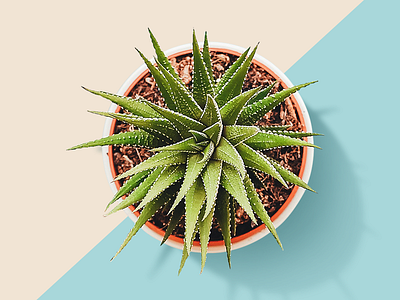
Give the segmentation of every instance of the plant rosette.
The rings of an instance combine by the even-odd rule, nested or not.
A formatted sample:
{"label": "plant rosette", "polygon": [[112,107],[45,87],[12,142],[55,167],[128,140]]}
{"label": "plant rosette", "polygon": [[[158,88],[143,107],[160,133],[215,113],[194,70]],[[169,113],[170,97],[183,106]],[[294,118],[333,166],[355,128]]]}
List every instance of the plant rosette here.
{"label": "plant rosette", "polygon": [[[289,216],[298,204],[305,190],[305,189],[295,185],[290,194],[278,211],[271,218],[275,227],[279,227]],[[246,233],[236,236],[231,239],[231,250],[237,249],[253,243],[267,235],[271,231],[263,224]],[[262,56],[255,54],[252,63],[264,69],[278,81],[280,82],[284,89],[293,87],[293,85],[283,72],[279,70],[276,66]],[[121,184],[113,179],[118,175],[115,171],[112,146],[102,146],[103,158],[107,179],[114,194],[120,189]],[[312,128],[310,118],[305,105],[299,93],[295,92],[289,96],[298,114],[304,132],[312,132]],[[134,72],[133,72],[120,88],[117,94],[123,96],[128,96],[130,92],[141,79],[149,74],[148,67],[144,64]],[[314,148],[310,147],[303,147],[302,161],[299,176],[307,184],[312,170]],[[210,50],[234,55],[239,57],[246,49],[231,44],[211,42],[209,44]],[[148,220],[142,228],[146,233],[162,242],[165,231],[156,226]],[[185,44],[163,52],[170,58],[192,53],[192,44]],[[208,253],[226,252],[225,244],[223,240],[210,241],[208,245]],[[116,123],[115,119],[107,118],[104,126],[103,137],[108,137],[114,133]],[[171,234],[165,243],[168,245],[182,250],[184,247],[184,240]],[[135,222],[136,222],[140,213],[132,206],[124,209],[125,213]],[[198,241],[193,241],[192,252],[200,252],[200,245]],[[107,112],[114,113],[119,111],[119,106],[113,103]],[[308,143],[313,143],[313,136],[304,137]]]}

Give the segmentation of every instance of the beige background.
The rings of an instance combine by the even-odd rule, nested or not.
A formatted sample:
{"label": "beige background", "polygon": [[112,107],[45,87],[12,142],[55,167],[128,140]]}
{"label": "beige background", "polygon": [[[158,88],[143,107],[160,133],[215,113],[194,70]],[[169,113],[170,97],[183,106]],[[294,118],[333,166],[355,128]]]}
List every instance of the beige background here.
{"label": "beige background", "polygon": [[86,110],[107,110],[109,103],[82,90],[80,85],[115,92],[130,74],[142,63],[133,47],[139,47],[148,57],[153,55],[147,31],[149,26],[164,49],[191,42],[191,29],[196,28],[199,38],[207,29],[211,41],[227,42],[244,47],[253,46],[260,41],[258,53],[267,58],[284,71],[292,65],[361,2],[361,0],[345,0],[223,1],[205,0],[201,1],[136,1],[66,1],[24,1],[2,2],[0,10],[1,45],[0,49],[1,123],[1,203],[2,213],[0,228],[1,232],[0,299],[36,299],[52,285],[126,217],[122,212],[106,219],[101,214],[112,195],[104,174],[100,150],[95,149],[67,152],[66,148],[101,136],[104,118],[88,114]]}

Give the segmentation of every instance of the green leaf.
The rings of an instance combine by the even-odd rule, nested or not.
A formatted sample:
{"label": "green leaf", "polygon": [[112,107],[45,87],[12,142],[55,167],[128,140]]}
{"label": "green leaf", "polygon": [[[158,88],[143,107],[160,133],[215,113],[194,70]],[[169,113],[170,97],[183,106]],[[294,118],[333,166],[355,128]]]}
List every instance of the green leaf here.
{"label": "green leaf", "polygon": [[147,170],[136,174],[127,180],[124,185],[120,188],[114,196],[113,198],[108,204],[105,210],[107,210],[109,207],[111,205],[117,200],[126,194],[130,192],[142,183],[145,178],[150,174],[150,170]]}
{"label": "green leaf", "polygon": [[261,179],[258,173],[258,171],[250,168],[246,168],[247,174],[249,175],[250,179],[255,187],[258,188],[263,188],[266,190],[268,190],[268,188],[266,184],[265,184],[263,179]]}
{"label": "green leaf", "polygon": [[193,29],[193,63],[194,61],[193,70],[193,86],[192,90],[193,96],[196,101],[202,109],[206,106],[207,95],[213,95],[214,93],[212,86],[212,82],[207,72],[207,68],[205,64],[196,38],[195,32]]}
{"label": "green leaf", "polygon": [[280,174],[271,163],[268,159],[261,154],[257,152],[246,144],[242,143],[235,147],[240,154],[243,159],[245,165],[250,168],[255,169],[268,174],[275,178],[280,182],[287,188],[288,187],[286,183]]}
{"label": "green leaf", "polygon": [[222,136],[223,125],[219,122],[218,122],[213,125],[207,128],[203,131],[211,141],[213,141],[215,145],[218,145]]}
{"label": "green leaf", "polygon": [[186,167],[186,172],[184,178],[184,180],[182,184],[178,194],[171,208],[169,213],[172,212],[179,203],[187,193],[188,191],[195,182],[198,177],[208,161],[203,161],[202,163],[198,163],[202,160],[202,155],[200,154],[189,154],[188,157]]}
{"label": "green leaf", "polygon": [[246,106],[247,106],[262,99],[266,98],[271,91],[274,86],[275,86],[276,82],[277,81],[275,81],[267,87],[262,90],[251,98],[247,103]]}
{"label": "green leaf", "polygon": [[249,177],[247,175],[245,179],[244,178],[244,183],[247,195],[248,198],[250,203],[253,210],[261,220],[267,227],[274,237],[282,249],[283,249],[282,245],[279,238],[275,228],[261,201],[260,200],[258,195]]}
{"label": "green leaf", "polygon": [[132,238],[138,231],[147,221],[149,219],[165,204],[165,199],[169,199],[163,194],[158,197],[155,201],[153,201],[147,205],[146,206],[142,211],[139,217],[134,226],[124,241],[120,248],[111,260],[112,261],[123,249],[129,242]]}
{"label": "green leaf", "polygon": [[214,206],[211,211],[206,217],[205,213],[204,215],[205,207],[203,204],[202,213],[201,215],[200,213],[199,224],[200,241],[201,255],[201,274],[205,265],[208,246],[212,224],[214,212]]}
{"label": "green leaf", "polygon": [[222,120],[218,106],[212,96],[208,95],[207,94],[207,99],[205,107],[202,115],[200,119],[200,122],[207,126],[210,126],[216,123],[221,123],[222,125]]}
{"label": "green leaf", "polygon": [[193,137],[196,143],[198,143],[208,140],[209,138],[205,133],[194,130],[189,130],[189,132]]}
{"label": "green leaf", "polygon": [[166,189],[184,176],[185,170],[184,165],[171,165],[173,166],[168,166],[164,168],[160,175],[156,180],[147,193],[141,202],[134,211],[136,211],[140,209],[146,205],[154,199]]}
{"label": "green leaf", "polygon": [[195,137],[191,137],[174,144],[158,148],[151,149],[151,151],[155,152],[164,151],[173,151],[190,152],[195,153],[203,150],[204,147],[199,146],[196,142],[194,138]]}
{"label": "green leaf", "polygon": [[[274,133],[281,135],[289,136],[293,138],[300,138],[312,136],[323,136],[323,134],[314,133],[306,132],[302,132],[286,131],[282,130],[284,131],[275,130]],[[267,130],[263,129],[267,132],[269,131]]]}
{"label": "green leaf", "polygon": [[114,145],[128,145],[146,147],[146,148],[162,146],[165,143],[154,136],[144,131],[140,130],[134,130],[136,131],[125,132],[106,137],[96,140],[88,142],[72,147],[66,150],[73,150],[83,148],[93,147],[97,146]]}
{"label": "green leaf", "polygon": [[313,144],[307,142],[303,140],[294,138],[287,136],[278,134],[275,132],[260,132],[245,141],[247,145],[256,150],[263,150],[270,149],[278,147],[301,146],[306,146],[320,148]]}
{"label": "green leaf", "polygon": [[185,210],[185,207],[184,202],[180,202],[173,212],[163,238],[161,245],[165,243],[176,227],[184,214]]}
{"label": "green leaf", "polygon": [[[250,47],[243,52],[240,56],[229,68],[223,75],[217,84],[215,91],[216,94],[220,93],[220,92],[225,85],[232,79],[234,75],[245,60],[248,53],[250,49]],[[218,106],[220,106],[220,107],[224,104]]]}
{"label": "green leaf", "polygon": [[215,148],[214,144],[211,140],[208,145],[204,150],[203,153],[203,157],[199,162],[199,163],[203,163],[205,161],[209,161],[211,157],[214,152]]}
{"label": "green leaf", "polygon": [[220,225],[221,231],[225,245],[229,267],[231,268],[231,239],[230,232],[231,234],[230,225],[230,221],[229,198],[229,194],[225,190],[220,188],[218,194],[216,202],[216,207],[214,215],[219,225]]}
{"label": "green leaf", "polygon": [[229,164],[235,167],[239,172],[242,177],[244,177],[246,172],[245,169],[244,161],[243,161],[241,156],[232,144],[224,137],[223,136],[219,144],[216,148],[214,152],[213,159],[215,159],[220,160]]}
{"label": "green leaf", "polygon": [[227,102],[241,93],[244,80],[247,74],[248,69],[255,54],[258,44],[251,53],[230,78],[222,87],[216,95],[215,99],[219,106],[220,107],[224,106]]}
{"label": "green leaf", "polygon": [[169,60],[162,50],[161,49],[156,39],[150,30],[151,29],[148,29],[153,46],[154,49],[156,53],[158,62],[174,76],[177,80],[181,81],[181,79],[172,66]]}
{"label": "green leaf", "polygon": [[214,160],[210,160],[205,168],[202,173],[202,178],[205,190],[207,196],[206,203],[206,208],[204,218],[208,217],[214,206],[216,197],[217,197],[218,187],[219,187],[222,168],[222,161]]}
{"label": "green leaf", "polygon": [[239,174],[235,168],[228,164],[223,164],[221,176],[221,184],[228,193],[235,198],[238,203],[245,211],[253,221],[255,224],[257,221],[247,198],[246,192],[244,188],[242,179]]}
{"label": "green leaf", "polygon": [[202,111],[201,107],[199,106],[185,85],[184,85],[179,81],[167,70],[161,65],[159,65],[159,68],[166,79],[172,93],[172,97],[171,98],[174,103],[176,107],[176,111],[191,118],[198,120],[201,117]]}
{"label": "green leaf", "polygon": [[179,132],[177,132],[172,124],[168,120],[159,118],[145,118],[136,116],[117,113],[99,112],[93,111],[89,111],[89,112],[100,115],[113,118],[126,123],[131,124],[153,135],[162,140],[169,141],[177,141],[181,139]]}
{"label": "green leaf", "polygon": [[209,44],[208,39],[207,32],[205,32],[203,49],[202,53],[205,66],[206,66],[207,74],[211,83],[213,91],[213,94],[211,95],[214,95],[215,84],[214,83],[214,79],[212,67],[211,58],[209,50]]}
{"label": "green leaf", "polygon": [[[112,214],[129,206],[138,202],[144,198],[148,192],[151,187],[160,175],[163,169],[162,167],[154,170],[149,174],[147,178],[144,179],[136,189],[116,206],[108,213],[105,215],[107,216]],[[135,176],[131,177],[134,178]],[[139,173],[140,174],[143,172]]]}
{"label": "green leaf", "polygon": [[234,125],[232,126],[224,126],[223,134],[226,139],[235,147],[239,144],[245,141],[255,135],[260,131],[257,126],[244,126]]}
{"label": "green leaf", "polygon": [[150,71],[155,81],[168,108],[173,109],[171,110],[177,111],[177,107],[175,101],[173,101],[173,97],[174,95],[168,83],[168,82],[162,73],[137,49],[136,49]]}
{"label": "green leaf", "polygon": [[185,199],[185,245],[189,252],[189,254],[192,246],[192,241],[191,237],[195,231],[196,224],[198,220],[201,208],[205,200],[205,193],[203,185],[199,177],[198,176],[194,183],[187,192]]}
{"label": "green leaf", "polygon": [[[186,242],[184,239],[184,245],[182,253],[182,256],[180,266],[178,273],[178,277],[179,276],[183,268],[186,261],[189,256],[190,250],[188,250],[186,246]],[[193,244],[193,241],[195,237],[197,230],[195,230],[191,238],[190,244]]]}
{"label": "green leaf", "polygon": [[258,101],[244,108],[241,113],[238,119],[237,123],[244,125],[251,125],[255,123],[261,119],[265,114],[276,106],[281,103],[288,97],[292,94],[304,87],[316,82],[314,81],[289,88],[276,93],[268,97]]}
{"label": "green leaf", "polygon": [[174,151],[163,151],[165,152],[158,153],[147,159],[138,165],[131,169],[116,177],[115,180],[116,181],[131,175],[147,170],[152,169],[156,167],[172,165],[185,164],[186,162],[186,153]]}
{"label": "green leaf", "polygon": [[271,159],[268,159],[280,174],[285,181],[290,182],[296,185],[311,191],[314,192],[316,191],[314,190],[307,185],[302,179],[293,173],[286,169],[278,163],[275,161]]}
{"label": "green leaf", "polygon": [[226,125],[232,125],[236,124],[237,119],[244,106],[250,98],[260,90],[260,87],[258,87],[245,92],[240,94],[232,99],[223,106],[220,111],[223,124]]}
{"label": "green leaf", "polygon": [[181,114],[165,108],[160,107],[148,101],[146,103],[166,119],[172,123],[183,138],[187,138],[191,136],[189,130],[194,130],[201,131],[207,127],[198,121]]}
{"label": "green leaf", "polygon": [[150,108],[143,102],[142,98],[139,97],[135,99],[132,98],[109,93],[108,92],[98,91],[91,90],[84,87],[82,87],[86,90],[94,94],[102,97],[109,100],[125,109],[135,115],[140,116],[147,118],[156,118],[161,116],[157,112]]}
{"label": "green leaf", "polygon": [[231,197],[229,201],[230,217],[230,223],[232,237],[236,235],[236,226],[237,228],[236,219],[236,204],[233,198]]}

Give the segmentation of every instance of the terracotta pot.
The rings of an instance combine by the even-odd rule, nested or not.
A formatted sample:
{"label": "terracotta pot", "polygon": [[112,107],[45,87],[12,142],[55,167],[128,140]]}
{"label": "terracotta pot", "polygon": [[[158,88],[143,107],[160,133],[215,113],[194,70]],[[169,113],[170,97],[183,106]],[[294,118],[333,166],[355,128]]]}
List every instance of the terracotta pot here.
{"label": "terracotta pot", "polygon": [[[295,186],[282,207],[271,218],[276,228],[280,226],[291,213],[299,202],[304,192],[303,188]],[[232,238],[232,250],[240,248],[250,244],[260,239],[270,233],[264,224],[242,235]],[[277,79],[279,78],[284,89],[294,86],[283,72],[266,59],[256,54],[254,58],[253,63],[263,68],[269,73]],[[119,182],[111,182],[116,175],[113,160],[112,146],[103,146],[102,150],[107,179],[113,192],[115,194],[120,187]],[[308,112],[304,103],[298,92],[290,96],[292,103],[296,108],[298,112],[303,131],[312,132],[312,127]],[[299,176],[304,182],[308,183],[312,168],[314,147],[304,147],[303,150],[302,162]],[[138,81],[148,74],[148,68],[144,64],[128,78],[119,90],[117,94],[127,96]],[[237,46],[223,43],[210,43],[210,51],[216,51],[239,56],[245,49]],[[192,44],[186,44],[164,52],[169,58],[187,54],[192,52]],[[153,237],[161,241],[165,232],[148,221],[142,228],[146,232]],[[225,252],[224,241],[209,241],[208,253]],[[175,236],[171,235],[166,243],[174,248],[183,249],[183,239]],[[107,118],[103,133],[103,138],[114,133],[115,120]],[[133,207],[130,207],[123,210],[135,223],[139,215],[139,212],[132,213]],[[200,246],[198,241],[194,241],[192,251],[196,252],[200,252]],[[109,107],[109,112],[114,112],[119,109],[117,105],[113,104]],[[313,143],[313,137],[308,137],[308,142]]]}

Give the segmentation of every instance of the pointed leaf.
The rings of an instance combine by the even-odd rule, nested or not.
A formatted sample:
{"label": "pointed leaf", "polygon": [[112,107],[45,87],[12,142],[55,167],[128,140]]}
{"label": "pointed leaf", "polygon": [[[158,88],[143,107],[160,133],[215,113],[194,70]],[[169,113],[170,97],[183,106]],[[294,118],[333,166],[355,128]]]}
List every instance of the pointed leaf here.
{"label": "pointed leaf", "polygon": [[221,144],[220,143],[220,142],[222,135],[223,127],[222,122],[218,122],[207,128],[203,131],[208,137],[211,141],[213,141],[215,145]]}
{"label": "pointed leaf", "polygon": [[[123,200],[108,213],[105,215],[107,216],[112,214],[129,206],[138,202],[144,198],[148,192],[151,187],[160,175],[163,169],[164,168],[157,168],[148,175],[132,193]],[[134,178],[135,176],[131,177]]]}
{"label": "pointed leaf", "polygon": [[147,193],[141,202],[134,211],[136,211],[140,209],[146,205],[160,194],[170,186],[183,177],[185,172],[185,169],[183,165],[173,165],[165,167],[160,175],[156,180]]}
{"label": "pointed leaf", "polygon": [[153,201],[147,205],[146,206],[142,211],[139,217],[134,226],[124,241],[120,248],[111,260],[112,261],[123,249],[129,242],[132,238],[138,231],[147,221],[149,219],[159,210],[161,206],[165,204],[165,199],[169,199],[164,195],[164,196],[160,196],[154,201]]}
{"label": "pointed leaf", "polygon": [[294,138],[287,136],[278,134],[275,132],[259,132],[254,136],[245,141],[247,145],[256,150],[263,150],[270,149],[278,147],[301,146],[306,146],[320,148],[313,144],[307,142],[303,140]]}
{"label": "pointed leaf", "polygon": [[226,83],[219,91],[216,95],[215,99],[219,106],[220,107],[224,106],[227,102],[241,93],[244,80],[247,74],[248,69],[255,54],[258,44],[246,59],[240,66],[232,76]]}
{"label": "pointed leaf", "polygon": [[214,206],[211,211],[206,217],[205,213],[204,215],[205,207],[204,205],[202,209],[202,214],[200,214],[199,223],[200,244],[201,250],[201,274],[205,265],[208,246],[212,224],[214,212]]}
{"label": "pointed leaf", "polygon": [[113,118],[126,123],[131,124],[153,135],[162,140],[169,141],[177,141],[181,139],[180,134],[176,131],[174,127],[168,120],[159,118],[145,118],[136,116],[117,113],[99,112],[93,111],[89,111],[89,112],[100,115]]}
{"label": "pointed leaf", "polygon": [[224,129],[223,134],[226,139],[235,147],[239,144],[245,141],[255,135],[260,131],[257,126],[242,126],[235,125],[231,126],[225,126]]}
{"label": "pointed leaf", "polygon": [[196,120],[200,119],[202,112],[201,108],[194,99],[190,92],[188,91],[187,87],[180,82],[167,70],[161,65],[158,66],[160,70],[166,79],[172,93],[172,97],[171,98],[175,105],[176,111],[191,118]]}
{"label": "pointed leaf", "polygon": [[202,173],[202,178],[205,190],[207,196],[206,203],[206,208],[204,218],[208,217],[214,206],[216,197],[217,197],[218,188],[220,184],[220,180],[222,168],[222,161],[216,160],[210,160]]}
{"label": "pointed leaf", "polygon": [[198,121],[181,114],[165,108],[160,107],[148,101],[146,103],[154,110],[156,111],[166,119],[170,121],[174,126],[183,138],[187,138],[191,136],[189,130],[194,130],[201,131],[207,127]]}
{"label": "pointed leaf", "polygon": [[215,148],[214,144],[211,140],[208,145],[204,150],[203,153],[203,158],[197,163],[203,163],[205,161],[209,161],[214,152]]}
{"label": "pointed leaf", "polygon": [[[184,246],[183,248],[181,261],[180,266],[178,273],[179,276],[184,266],[186,261],[189,256],[191,250],[188,250],[187,246],[186,248],[186,242],[184,239]],[[197,226],[196,224],[196,229],[193,233],[191,239],[190,244],[194,244],[193,243],[197,230]]]}
{"label": "pointed leaf", "polygon": [[236,124],[237,119],[242,110],[244,106],[250,98],[260,90],[260,87],[258,87],[245,92],[241,94],[240,94],[232,99],[223,106],[220,111],[223,124],[226,125],[232,125]]}
{"label": "pointed leaf", "polygon": [[161,245],[165,243],[176,227],[184,214],[185,210],[185,207],[184,202],[181,202],[175,209],[173,212],[166,230],[162,241],[161,244]]}
{"label": "pointed leaf", "polygon": [[204,63],[202,55],[196,38],[195,32],[193,29],[193,63],[194,61],[193,70],[193,86],[192,90],[193,96],[196,101],[202,109],[206,106],[207,95],[213,95],[212,84],[209,77],[205,63]]}
{"label": "pointed leaf", "polygon": [[[312,136],[323,136],[323,134],[313,133],[307,132],[303,132],[285,131],[284,130],[282,131],[276,130],[274,133],[281,135],[289,136],[293,138],[300,138]],[[269,131],[267,130],[263,129],[267,132]]]}
{"label": "pointed leaf", "polygon": [[161,49],[157,41],[152,32],[148,29],[153,46],[154,49],[156,53],[158,62],[174,76],[177,80],[181,81],[181,79],[172,66],[168,58]]}
{"label": "pointed leaf", "polygon": [[146,147],[147,148],[160,146],[166,143],[161,141],[153,135],[141,130],[134,130],[136,131],[125,132],[106,137],[96,140],[88,142],[72,147],[66,150],[72,150],[97,146],[114,145],[126,145]]}
{"label": "pointed leaf", "polygon": [[[240,56],[229,68],[223,75],[216,86],[215,93],[218,94],[221,90],[234,75],[245,60],[248,53],[250,49],[250,47],[243,52]],[[221,104],[220,107],[222,106]]]}
{"label": "pointed leaf", "polygon": [[254,223],[258,223],[254,215],[248,200],[245,189],[244,190],[243,182],[239,174],[235,168],[228,164],[223,164],[221,176],[221,184],[228,193],[235,198],[238,203],[245,211],[247,213]]}
{"label": "pointed leaf", "polygon": [[224,137],[223,136],[219,144],[216,148],[214,152],[213,159],[215,159],[220,160],[229,164],[235,167],[243,178],[246,172],[244,162],[241,156],[232,144]]}
{"label": "pointed leaf", "polygon": [[203,50],[202,54],[203,56],[203,60],[206,67],[208,77],[212,87],[213,93],[210,95],[214,95],[215,84],[212,67],[211,58],[209,50],[209,44],[208,39],[207,32],[205,32]]}
{"label": "pointed leaf", "polygon": [[236,204],[233,198],[231,197],[229,200],[230,217],[230,221],[231,235],[234,236],[236,235]]}
{"label": "pointed leaf", "polygon": [[193,137],[196,143],[202,142],[208,140],[209,138],[205,133],[197,131],[198,130],[189,130],[189,132]]}
{"label": "pointed leaf", "polygon": [[288,187],[286,183],[282,177],[279,173],[266,157],[256,151],[244,143],[237,145],[236,149],[239,152],[245,165],[250,168],[255,169],[268,174],[275,178],[280,182],[287,188]]}
{"label": "pointed leaf", "polygon": [[258,195],[249,177],[247,175],[244,181],[244,183],[247,195],[248,198],[250,203],[253,210],[261,220],[267,227],[270,232],[271,232],[278,243],[281,247],[283,249],[275,228],[263,205],[260,200]]}
{"label": "pointed leaf", "polygon": [[137,49],[136,49],[150,71],[155,81],[168,108],[173,109],[171,110],[177,111],[177,107],[176,106],[175,101],[173,101],[173,93],[170,88],[168,82],[162,73]]}
{"label": "pointed leaf", "polygon": [[165,152],[158,153],[149,158],[133,168],[120,175],[115,178],[115,181],[119,180],[126,177],[140,172],[146,170],[152,169],[156,167],[172,165],[185,164],[186,162],[186,153],[174,151],[163,151]]}
{"label": "pointed leaf", "polygon": [[304,87],[316,82],[316,81],[303,84],[299,85],[283,90],[272,95],[268,97],[258,101],[244,108],[241,113],[238,119],[237,123],[245,125],[251,125],[255,123],[261,119],[265,114],[276,106],[281,103],[288,97],[292,94]]}
{"label": "pointed leaf", "polygon": [[227,254],[228,264],[231,269],[231,238],[230,221],[229,198],[229,194],[223,189],[219,189],[218,196],[217,196],[215,212],[214,214],[217,221],[220,226]]}
{"label": "pointed leaf", "polygon": [[199,177],[198,176],[194,183],[188,191],[185,197],[185,245],[189,252],[189,254],[192,246],[192,242],[191,238],[195,230],[196,224],[198,220],[201,208],[205,200],[205,193],[203,185]]}
{"label": "pointed leaf", "polygon": [[146,177],[150,174],[150,170],[147,170],[136,174],[127,180],[124,185],[120,188],[113,198],[108,204],[105,210],[107,210],[111,204],[112,204],[117,200],[126,194],[130,192],[141,184]]}
{"label": "pointed leaf", "polygon": [[293,173],[286,169],[278,163],[275,161],[271,159],[268,159],[280,174],[285,181],[290,182],[296,185],[311,191],[314,192],[316,191],[314,190],[307,185],[302,179]]}
{"label": "pointed leaf", "polygon": [[191,153],[188,157],[186,166],[186,170],[183,183],[182,184],[178,194],[170,210],[170,212],[174,210],[175,208],[187,193],[188,191],[195,182],[198,177],[208,161],[205,161],[201,163],[198,163],[202,160],[202,156],[201,154],[197,154],[191,155]]}
{"label": "pointed leaf", "polygon": [[155,152],[164,151],[173,151],[190,152],[195,153],[203,150],[204,147],[202,147],[198,145],[193,137],[191,137],[177,143],[162,147],[158,148],[151,149],[151,151]]}
{"label": "pointed leaf", "polygon": [[246,106],[251,105],[251,104],[260,100],[266,98],[271,91],[274,86],[275,86],[276,82],[277,81],[275,81],[267,87],[262,90],[251,98],[247,103]]}
{"label": "pointed leaf", "polygon": [[210,126],[218,122],[222,123],[222,119],[220,113],[220,111],[217,104],[211,95],[207,95],[207,99],[205,107],[202,115],[200,119],[200,122],[207,126]]}
{"label": "pointed leaf", "polygon": [[86,90],[96,95],[98,95],[109,100],[125,109],[135,115],[144,117],[149,118],[156,118],[161,116],[158,113],[146,105],[141,98],[134,99],[130,97],[127,97],[109,93],[108,92],[98,91],[91,90],[84,87],[82,87]]}

